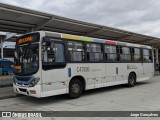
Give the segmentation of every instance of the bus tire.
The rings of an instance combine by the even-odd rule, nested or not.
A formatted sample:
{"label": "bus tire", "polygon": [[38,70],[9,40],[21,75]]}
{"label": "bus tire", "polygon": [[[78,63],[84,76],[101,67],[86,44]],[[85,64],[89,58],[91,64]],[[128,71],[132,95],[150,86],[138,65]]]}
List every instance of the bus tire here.
{"label": "bus tire", "polygon": [[82,83],[79,79],[74,79],[70,81],[69,88],[69,97],[73,99],[75,99],[81,96],[82,92],[83,92],[83,88]]}
{"label": "bus tire", "polygon": [[136,82],[136,77],[134,73],[130,73],[128,79],[128,86],[130,87],[134,87]]}

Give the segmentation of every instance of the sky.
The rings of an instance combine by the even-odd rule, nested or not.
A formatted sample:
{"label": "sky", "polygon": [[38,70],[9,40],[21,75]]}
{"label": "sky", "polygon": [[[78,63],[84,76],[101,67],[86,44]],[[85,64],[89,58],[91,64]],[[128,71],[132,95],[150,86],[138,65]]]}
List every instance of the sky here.
{"label": "sky", "polygon": [[112,27],[130,31],[142,34],[150,35],[151,36],[160,37],[160,1],[158,0],[0,0],[0,2],[7,3],[12,5],[16,5],[22,7],[30,8],[31,9],[49,13],[74,19],[93,23]]}

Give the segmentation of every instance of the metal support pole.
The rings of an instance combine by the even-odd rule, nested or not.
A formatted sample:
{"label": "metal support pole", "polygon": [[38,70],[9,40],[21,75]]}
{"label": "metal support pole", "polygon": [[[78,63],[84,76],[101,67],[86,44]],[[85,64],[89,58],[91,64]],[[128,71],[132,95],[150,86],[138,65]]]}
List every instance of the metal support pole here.
{"label": "metal support pole", "polygon": [[156,64],[159,64],[159,60],[158,49],[156,49]]}
{"label": "metal support pole", "polygon": [[34,32],[36,30],[33,28],[32,27],[30,32]]}
{"label": "metal support pole", "polygon": [[3,59],[4,58],[3,53],[3,39],[1,37],[1,59]]}

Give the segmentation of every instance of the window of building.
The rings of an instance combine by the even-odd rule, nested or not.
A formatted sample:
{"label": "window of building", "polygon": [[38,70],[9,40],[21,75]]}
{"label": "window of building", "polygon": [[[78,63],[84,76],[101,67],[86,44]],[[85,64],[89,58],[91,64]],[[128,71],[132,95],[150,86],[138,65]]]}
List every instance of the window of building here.
{"label": "window of building", "polygon": [[107,61],[117,61],[117,47],[116,46],[106,45],[105,46],[105,56]]}
{"label": "window of building", "polygon": [[131,61],[131,55],[130,48],[128,47],[120,47],[120,55],[121,61]]}
{"label": "window of building", "polygon": [[84,54],[85,56],[84,51],[84,47],[83,43],[80,42],[68,41],[68,54],[69,52],[68,60],[71,62],[75,61],[76,62],[84,61],[85,59]]}
{"label": "window of building", "polygon": [[86,44],[87,50],[87,59],[90,61],[103,61],[103,57],[102,46],[100,44],[96,44],[88,43]]}

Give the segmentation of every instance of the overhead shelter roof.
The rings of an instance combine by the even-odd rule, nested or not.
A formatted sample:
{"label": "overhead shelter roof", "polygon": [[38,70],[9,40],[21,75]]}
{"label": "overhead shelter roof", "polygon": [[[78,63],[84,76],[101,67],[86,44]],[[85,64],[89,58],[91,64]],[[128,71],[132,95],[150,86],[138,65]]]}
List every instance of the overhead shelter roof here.
{"label": "overhead shelter roof", "polygon": [[[11,42],[15,42],[16,40],[19,36],[16,36],[12,37],[6,40],[7,41]],[[0,33],[0,40],[5,38],[7,36],[5,35],[1,35]]]}
{"label": "overhead shelter roof", "polygon": [[32,31],[42,30],[58,32],[73,34],[91,37],[120,41],[133,43],[137,43],[156,47],[160,47],[160,38],[154,37],[149,36],[136,33],[118,29],[105,26],[101,25],[94,24],[80,21],[67,18],[51,14],[28,9],[6,4],[0,3],[0,31],[12,32],[21,34]]}

